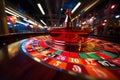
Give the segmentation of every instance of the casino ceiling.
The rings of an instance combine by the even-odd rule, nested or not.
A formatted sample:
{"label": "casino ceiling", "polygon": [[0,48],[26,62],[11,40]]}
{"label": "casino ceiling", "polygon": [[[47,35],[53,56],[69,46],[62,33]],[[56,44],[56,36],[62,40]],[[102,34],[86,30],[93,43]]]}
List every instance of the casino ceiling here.
{"label": "casino ceiling", "polygon": [[[98,6],[99,8],[102,7],[103,4],[107,4],[105,3],[109,1],[110,0],[5,0],[6,6],[9,6],[13,8],[18,10],[20,13],[29,15],[32,18],[37,21],[41,23],[40,20],[42,20],[49,26],[59,25],[62,24],[65,18],[65,14],[64,14],[66,10],[66,9],[70,9],[72,11],[79,2],[79,4],[80,6],[72,13],[71,17],[73,18],[79,15],[80,16],[85,14],[89,12],[90,11],[94,10],[98,10]],[[44,13],[43,15],[40,10],[41,9],[39,9],[37,4],[40,3],[43,9]]]}

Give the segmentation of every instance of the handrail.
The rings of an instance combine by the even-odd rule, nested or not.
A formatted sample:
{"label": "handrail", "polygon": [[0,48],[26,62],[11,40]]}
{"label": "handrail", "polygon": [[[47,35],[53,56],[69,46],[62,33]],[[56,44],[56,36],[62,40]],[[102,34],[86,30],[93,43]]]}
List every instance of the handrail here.
{"label": "handrail", "polygon": [[26,38],[38,36],[43,35],[48,35],[50,33],[48,32],[39,32],[35,33],[28,33],[14,34],[10,34],[0,35],[0,48],[11,43],[21,40]]}

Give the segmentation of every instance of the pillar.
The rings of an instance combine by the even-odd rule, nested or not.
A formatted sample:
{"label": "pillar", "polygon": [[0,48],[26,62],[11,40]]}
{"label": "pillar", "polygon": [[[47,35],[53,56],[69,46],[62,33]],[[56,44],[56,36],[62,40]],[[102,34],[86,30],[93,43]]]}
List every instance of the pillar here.
{"label": "pillar", "polygon": [[7,16],[5,12],[5,4],[4,0],[0,0],[0,35],[7,34],[9,33],[9,31],[7,23]]}

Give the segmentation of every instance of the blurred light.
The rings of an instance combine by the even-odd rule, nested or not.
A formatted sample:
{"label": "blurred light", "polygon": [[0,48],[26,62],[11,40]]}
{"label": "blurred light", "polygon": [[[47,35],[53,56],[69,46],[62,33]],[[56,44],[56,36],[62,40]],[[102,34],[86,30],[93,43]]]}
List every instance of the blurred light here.
{"label": "blurred light", "polygon": [[102,23],[103,26],[107,25],[105,24],[107,23]]}
{"label": "blurred light", "polygon": [[94,20],[96,20],[96,17],[94,17]]}
{"label": "blurred light", "polygon": [[74,12],[81,4],[81,2],[78,2],[76,6],[75,6],[71,12],[74,13]]}
{"label": "blurred light", "polygon": [[33,21],[29,20],[26,21],[31,24],[35,24]]}
{"label": "blurred light", "polygon": [[80,17],[80,14],[77,16]]}
{"label": "blurred light", "polygon": [[81,14],[78,15],[71,19],[73,20],[70,21],[73,21],[81,16],[79,15]]}
{"label": "blurred light", "polygon": [[38,25],[39,28],[43,28],[42,25]]}
{"label": "blurred light", "polygon": [[94,19],[94,16],[90,17],[93,19]]}
{"label": "blurred light", "polygon": [[18,17],[25,18],[25,17],[14,11],[13,10],[6,7],[5,8],[5,12],[14,16]]}
{"label": "blurred light", "polygon": [[76,25],[77,26],[79,26],[78,22]]}
{"label": "blurred light", "polygon": [[4,11],[9,14],[14,16],[19,17],[19,16],[12,13],[6,10]]}
{"label": "blurred light", "polygon": [[16,27],[18,25],[15,24],[14,26]]}
{"label": "blurred light", "polygon": [[12,23],[8,22],[7,22],[8,25]]}
{"label": "blurred light", "polygon": [[22,19],[25,21],[31,24],[35,24],[35,22],[31,20],[26,19]]}
{"label": "blurred light", "polygon": [[85,12],[88,10],[100,1],[101,0],[96,0],[96,1],[85,7],[82,11]]}
{"label": "blurred light", "polygon": [[81,27],[81,24],[79,24],[79,27]]}
{"label": "blurred light", "polygon": [[55,27],[58,25],[54,24]]}
{"label": "blurred light", "polygon": [[[55,40],[54,43],[55,44],[61,45],[65,45],[65,41]],[[56,47],[58,47],[57,45]],[[60,47],[59,46],[59,48],[60,48]]]}
{"label": "blurred light", "polygon": [[10,20],[13,21],[13,19],[14,18],[10,17]]}
{"label": "blurred light", "polygon": [[111,9],[114,9],[116,6],[114,3],[111,7]]}
{"label": "blurred light", "polygon": [[23,20],[27,22],[29,20],[25,18]]}
{"label": "blurred light", "polygon": [[7,16],[7,21],[13,24],[17,22],[18,19],[14,16]]}
{"label": "blurred light", "polygon": [[62,25],[61,23],[60,27],[64,26]]}
{"label": "blurred light", "polygon": [[90,22],[93,21],[93,18],[90,18],[89,20]]}
{"label": "blurred light", "polygon": [[106,18],[104,21],[105,22],[107,22]]}
{"label": "blurred light", "polygon": [[115,19],[120,18],[120,15],[116,15],[115,18],[117,18]]}
{"label": "blurred light", "polygon": [[42,14],[45,15],[45,13],[40,3],[37,4]]}
{"label": "blurred light", "polygon": [[59,9],[62,11],[63,11],[63,8]]}
{"label": "blurred light", "polygon": [[33,28],[33,25],[28,25],[32,28]]}
{"label": "blurred light", "polygon": [[40,62],[41,62],[39,58],[33,58],[35,61]]}
{"label": "blurred light", "polygon": [[19,21],[17,21],[17,23],[22,24],[26,26],[28,26],[30,24]]}
{"label": "blurred light", "polygon": [[65,21],[66,22],[68,22],[68,16],[66,16]]}
{"label": "blurred light", "polygon": [[19,50],[18,45],[19,47],[20,42],[17,42],[13,43],[7,46],[8,51],[7,49],[9,57],[10,59],[16,56],[18,54],[16,54]]}
{"label": "blurred light", "polygon": [[45,26],[46,24],[43,20],[40,20]]}
{"label": "blurred light", "polygon": [[49,28],[46,26],[44,26],[44,28]]}
{"label": "blurred light", "polygon": [[18,9],[18,12],[22,14],[23,14],[23,10],[22,9]]}
{"label": "blurred light", "polygon": [[[23,18],[23,20],[31,24],[34,24],[34,20],[28,16],[26,16],[32,20],[26,20],[28,19],[21,14],[17,12],[19,11],[17,11],[11,8],[5,7],[5,12],[9,14],[14,16]],[[38,23],[38,22],[37,21],[37,23]]]}
{"label": "blurred light", "polygon": [[84,24],[82,25],[86,24],[86,22],[85,20],[82,24]]}

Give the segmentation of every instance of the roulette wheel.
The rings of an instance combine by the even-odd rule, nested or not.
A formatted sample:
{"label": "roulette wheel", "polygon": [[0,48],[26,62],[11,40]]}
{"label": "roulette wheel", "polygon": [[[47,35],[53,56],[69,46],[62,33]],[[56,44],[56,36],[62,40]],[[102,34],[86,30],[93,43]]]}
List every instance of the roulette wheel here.
{"label": "roulette wheel", "polygon": [[64,72],[69,74],[74,75],[79,79],[100,80],[119,80],[120,70],[120,45],[118,44],[112,43],[107,41],[94,38],[90,38],[88,37],[90,32],[93,30],[89,28],[90,27],[83,29],[77,29],[73,27],[70,19],[70,12],[69,9],[66,13],[66,17],[63,29],[54,29],[50,31],[50,35],[34,37],[35,38],[30,38],[24,41],[21,46],[22,51],[36,61],[44,65],[62,72],[64,73]]}
{"label": "roulette wheel", "polygon": [[21,45],[21,47],[22,51],[34,60],[48,67],[55,69],[64,73],[64,72],[69,74],[74,75],[79,78],[86,79],[97,80],[95,79],[110,80],[119,80],[120,70],[120,45],[118,44],[109,42],[104,40],[93,38],[86,38],[86,39],[82,44],[81,41],[76,44],[74,43],[67,43],[64,41],[55,40],[53,41],[51,36],[49,35],[45,35],[47,36],[40,36],[32,38],[26,39]]}

